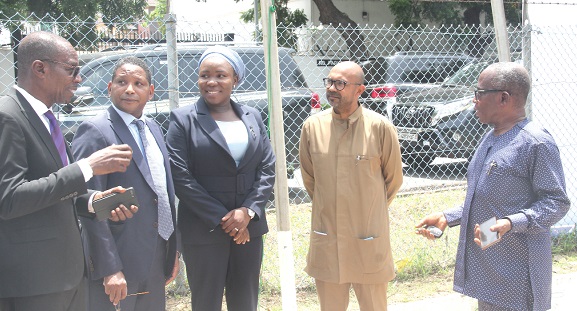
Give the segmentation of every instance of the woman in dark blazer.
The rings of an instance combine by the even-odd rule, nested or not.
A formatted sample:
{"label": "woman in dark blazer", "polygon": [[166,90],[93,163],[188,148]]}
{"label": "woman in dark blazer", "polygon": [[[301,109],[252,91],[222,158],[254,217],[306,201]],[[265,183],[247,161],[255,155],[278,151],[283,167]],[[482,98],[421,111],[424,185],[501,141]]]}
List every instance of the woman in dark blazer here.
{"label": "woman in dark blazer", "polygon": [[226,287],[226,299],[228,310],[248,311],[257,309],[259,279],[263,250],[263,235],[268,232],[265,210],[265,206],[272,191],[274,180],[275,158],[260,113],[254,108],[240,105],[231,100],[232,89],[242,82],[244,75],[244,64],[237,53],[226,47],[217,46],[206,49],[199,61],[199,88],[201,96],[195,105],[178,108],[171,113],[167,141],[176,193],[180,201],[178,208],[178,224],[182,237],[183,252],[191,294],[192,311],[221,311],[223,292]]}

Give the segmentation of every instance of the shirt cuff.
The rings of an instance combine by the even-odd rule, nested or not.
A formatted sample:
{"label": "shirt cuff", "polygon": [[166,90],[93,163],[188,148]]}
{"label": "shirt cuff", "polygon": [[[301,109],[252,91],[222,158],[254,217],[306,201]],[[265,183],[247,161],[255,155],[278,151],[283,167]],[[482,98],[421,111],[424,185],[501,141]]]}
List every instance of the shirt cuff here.
{"label": "shirt cuff", "polygon": [[93,193],[92,193],[88,201],[88,212],[91,213],[95,213],[94,209],[92,205],[92,203],[94,196],[98,193],[100,192],[97,191]]}
{"label": "shirt cuff", "polygon": [[518,214],[509,215],[502,218],[506,218],[510,220],[511,224],[511,228],[510,232],[522,232],[526,231],[529,224],[527,216],[523,213],[516,213]]}
{"label": "shirt cuff", "polygon": [[462,217],[462,210],[460,207],[456,208],[455,208],[443,211],[443,213],[447,222],[449,227],[453,227],[459,225]]}
{"label": "shirt cuff", "polygon": [[79,166],[81,170],[85,180],[85,182],[88,182],[93,176],[93,171],[90,165],[86,159],[82,159],[76,162]]}

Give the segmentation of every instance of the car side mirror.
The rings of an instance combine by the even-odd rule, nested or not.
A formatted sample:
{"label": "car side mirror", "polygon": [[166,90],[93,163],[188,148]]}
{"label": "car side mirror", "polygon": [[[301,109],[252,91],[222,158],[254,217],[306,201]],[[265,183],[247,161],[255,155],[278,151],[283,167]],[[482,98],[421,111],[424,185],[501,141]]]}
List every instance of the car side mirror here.
{"label": "car side mirror", "polygon": [[72,104],[68,103],[66,104],[64,104],[60,106],[61,111],[66,112],[64,113],[70,114],[72,111],[74,106]]}
{"label": "car side mirror", "polygon": [[[94,94],[92,93],[92,89],[89,87],[85,86],[83,87],[79,87],[74,93],[69,104],[66,105],[75,106],[89,106],[94,100]],[[64,107],[61,108],[64,109]],[[71,107],[70,110],[72,109]]]}

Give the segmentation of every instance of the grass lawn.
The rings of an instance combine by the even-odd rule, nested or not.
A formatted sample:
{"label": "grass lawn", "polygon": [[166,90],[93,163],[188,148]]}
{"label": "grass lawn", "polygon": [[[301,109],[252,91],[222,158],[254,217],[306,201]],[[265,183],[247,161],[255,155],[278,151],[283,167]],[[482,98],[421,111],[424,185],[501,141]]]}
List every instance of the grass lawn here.
{"label": "grass lawn", "polygon": [[[389,304],[411,301],[439,295],[452,293],[452,277],[459,231],[459,227],[448,228],[440,239],[432,242],[414,234],[414,226],[423,217],[434,211],[440,211],[462,203],[465,195],[465,189],[452,190],[409,195],[397,197],[390,208],[391,240],[397,273],[397,277],[389,285]],[[302,204],[290,206],[290,215],[296,290],[298,310],[306,310],[315,311],[319,310],[313,279],[303,271],[309,242],[311,204]],[[265,238],[265,251],[261,279],[260,310],[273,311],[282,310],[280,291],[280,267],[279,263],[276,226],[277,222],[275,210],[271,209],[267,213],[270,231]],[[577,271],[577,238],[574,234],[555,242],[559,247],[554,248],[554,273],[564,273]],[[190,310],[188,294],[180,296],[169,296],[166,310],[175,311]],[[352,292],[349,310],[358,310],[358,305]],[[227,309],[223,303],[223,310]]]}

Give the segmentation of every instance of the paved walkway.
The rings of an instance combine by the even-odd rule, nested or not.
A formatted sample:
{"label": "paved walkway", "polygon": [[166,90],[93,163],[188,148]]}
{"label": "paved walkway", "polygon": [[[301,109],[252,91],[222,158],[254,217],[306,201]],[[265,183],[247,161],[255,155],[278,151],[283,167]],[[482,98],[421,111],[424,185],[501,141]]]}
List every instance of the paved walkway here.
{"label": "paved walkway", "polygon": [[[439,296],[418,301],[389,305],[388,311],[412,311],[416,310],[437,311],[465,311],[476,310],[477,305],[477,301],[471,298],[455,293]],[[577,310],[577,272],[565,274],[553,274],[552,299],[552,311],[568,311]]]}

